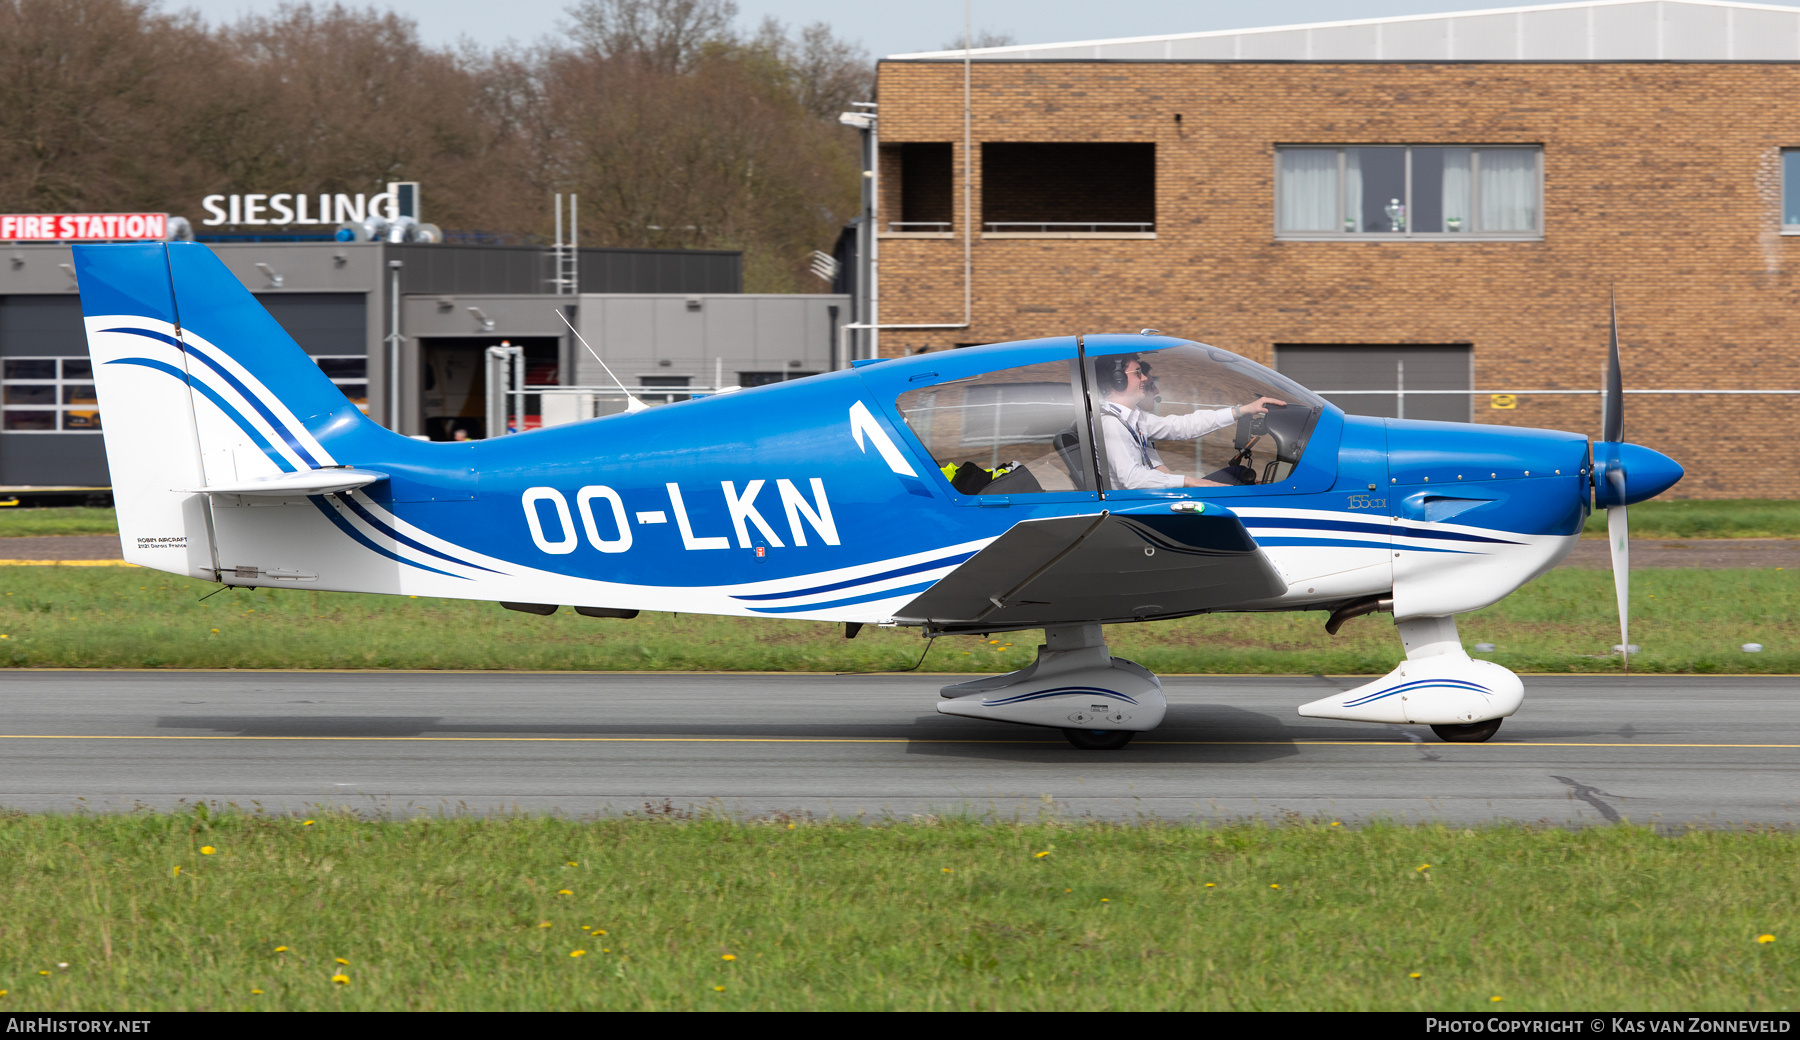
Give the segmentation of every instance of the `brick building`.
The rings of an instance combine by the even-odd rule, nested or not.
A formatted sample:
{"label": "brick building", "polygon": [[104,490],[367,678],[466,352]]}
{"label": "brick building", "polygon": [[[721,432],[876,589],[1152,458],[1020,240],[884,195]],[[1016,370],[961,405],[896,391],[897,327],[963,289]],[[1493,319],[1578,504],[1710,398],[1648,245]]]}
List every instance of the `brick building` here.
{"label": "brick building", "polygon": [[[1599,432],[1597,396],[1418,394],[1418,390],[1584,390],[1599,386],[1606,351],[1609,289],[1616,289],[1627,389],[1800,389],[1796,272],[1800,270],[1800,10],[1705,0],[1602,0],[1581,4],[1057,45],[891,57],[880,63],[876,208],[879,338],[862,345],[885,356],[1016,338],[1154,328],[1226,348],[1283,370],[1319,390],[1364,390],[1334,399],[1348,411]],[[1670,454],[1688,469],[1676,497],[1800,497],[1800,443],[1791,431],[1800,399],[1782,396],[1633,395],[1627,399],[1627,437]]]}

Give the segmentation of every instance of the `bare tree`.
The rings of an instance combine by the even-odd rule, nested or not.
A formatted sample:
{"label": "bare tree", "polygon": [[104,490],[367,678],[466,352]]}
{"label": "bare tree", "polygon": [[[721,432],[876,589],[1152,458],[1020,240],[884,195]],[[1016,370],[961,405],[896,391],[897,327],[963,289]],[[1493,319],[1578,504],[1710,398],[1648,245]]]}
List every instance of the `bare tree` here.
{"label": "bare tree", "polygon": [[567,11],[573,20],[572,37],[603,58],[641,60],[664,72],[688,69],[707,46],[735,41],[734,23],[739,9],[731,0],[580,0]]}
{"label": "bare tree", "polygon": [[456,52],[426,46],[412,21],[376,11],[298,4],[210,31],[192,15],[163,16],[146,0],[0,0],[0,207],[15,210],[162,209],[198,218],[201,197],[219,192],[367,193],[394,179],[424,181],[426,214],[445,228],[506,232],[528,242],[548,239],[551,191],[579,191],[587,244],[743,249],[747,289],[787,292],[813,286],[804,264],[811,249],[828,248],[858,203],[856,134],[836,123],[836,114],[872,91],[873,68],[865,53],[816,24],[793,34],[775,21],[744,35],[730,0],[583,0],[572,10],[576,42],[487,51],[470,44]]}
{"label": "bare tree", "polygon": [[[975,32],[969,46],[973,49],[1013,46],[1017,44],[1017,39],[1011,34],[983,28]],[[960,34],[941,46],[940,50],[964,50],[964,35]]]}

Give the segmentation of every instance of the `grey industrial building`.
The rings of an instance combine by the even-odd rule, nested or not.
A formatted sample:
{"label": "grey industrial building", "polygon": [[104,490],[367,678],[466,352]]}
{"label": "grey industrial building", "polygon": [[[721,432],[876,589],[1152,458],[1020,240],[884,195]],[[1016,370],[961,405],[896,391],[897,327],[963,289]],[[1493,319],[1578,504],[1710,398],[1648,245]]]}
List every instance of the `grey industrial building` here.
{"label": "grey industrial building", "polygon": [[[404,434],[442,439],[489,436],[485,348],[507,344],[521,349],[527,386],[604,386],[612,382],[570,332],[563,315],[624,383],[661,393],[649,402],[677,399],[683,390],[759,384],[834,368],[838,325],[850,321],[848,296],[744,294],[740,253],[702,250],[581,249],[575,283],[556,293],[557,259],[545,248],[329,242],[232,242],[210,246],[319,365],[373,418]],[[0,492],[107,487],[108,480],[69,245],[16,244],[0,269],[0,395]],[[524,428],[605,413],[618,397],[532,394]]]}

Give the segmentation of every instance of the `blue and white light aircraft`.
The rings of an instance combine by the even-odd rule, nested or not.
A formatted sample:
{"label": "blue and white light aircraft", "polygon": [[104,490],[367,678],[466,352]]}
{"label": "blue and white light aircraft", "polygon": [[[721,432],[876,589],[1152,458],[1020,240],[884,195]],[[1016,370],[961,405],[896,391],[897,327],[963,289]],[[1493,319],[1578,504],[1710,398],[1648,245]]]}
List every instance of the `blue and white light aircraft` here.
{"label": "blue and white light aircraft", "polygon": [[1108,653],[1101,626],[1224,611],[1330,611],[1329,630],[1362,613],[1392,612],[1406,658],[1382,679],[1300,706],[1301,716],[1429,726],[1446,740],[1485,741],[1522,705],[1523,685],[1512,671],[1465,654],[1454,617],[1493,604],[1568,554],[1591,508],[1608,508],[1623,624],[1626,588],[1624,506],[1660,494],[1682,476],[1672,459],[1622,440],[1616,322],[1604,439],[1542,430],[1350,416],[1282,375],[1224,350],[1157,334],[1067,336],[869,362],[839,372],[485,441],[433,443],[403,438],[364,417],[204,245],[155,243],[74,247],[125,560],[230,586],[332,590],[485,600],[541,614],[569,604],[585,615],[624,618],[645,610],[796,619],[917,627],[927,634],[1045,630],[1036,663],[1017,672],[944,687],[940,713],[1060,729],[1078,748],[1115,748],[1161,723],[1167,702],[1152,672]]}

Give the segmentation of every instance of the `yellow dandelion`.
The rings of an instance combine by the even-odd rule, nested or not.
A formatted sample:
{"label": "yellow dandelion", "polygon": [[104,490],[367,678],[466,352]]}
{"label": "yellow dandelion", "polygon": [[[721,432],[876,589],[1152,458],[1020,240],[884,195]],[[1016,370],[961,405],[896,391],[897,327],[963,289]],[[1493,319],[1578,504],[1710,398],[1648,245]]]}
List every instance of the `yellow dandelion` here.
{"label": "yellow dandelion", "polygon": [[1217,887],[1215,883],[1207,883],[1203,886],[1206,888],[1213,888]]}
{"label": "yellow dandelion", "polygon": [[1109,903],[1111,899],[1107,898],[1102,898],[1100,901],[1103,903]]}
{"label": "yellow dandelion", "polygon": [[1278,890],[1282,887],[1277,883],[1272,883],[1269,887],[1272,889]]}
{"label": "yellow dandelion", "polygon": [[1772,934],[1764,934],[1757,937],[1756,941],[1760,944],[1766,944],[1776,942],[1776,937]]}
{"label": "yellow dandelion", "polygon": [[310,819],[303,821],[302,826],[310,826],[314,825],[316,821]]}
{"label": "yellow dandelion", "polygon": [[1408,978],[1413,979],[1418,979],[1422,978],[1422,973],[1417,972],[1409,973]]}
{"label": "yellow dandelion", "polygon": [[42,976],[47,976],[51,974],[49,970],[40,970],[38,973]]}
{"label": "yellow dandelion", "polygon": [[214,847],[209,845],[210,846],[203,846],[200,850],[201,854],[206,855],[210,855],[215,854],[216,850]]}
{"label": "yellow dandelion", "polygon": [[178,876],[181,871],[181,867],[177,865],[173,867],[172,876]]}
{"label": "yellow dandelion", "polygon": [[1048,850],[1040,851],[1034,854],[1034,858],[1039,859],[1045,858],[1052,853]]}
{"label": "yellow dandelion", "polygon": [[217,627],[210,630],[214,634],[218,634],[220,631]]}
{"label": "yellow dandelion", "polygon": [[570,952],[569,956],[573,958],[578,958],[586,955],[587,951],[585,950],[574,950]]}
{"label": "yellow dandelion", "polygon": [[606,930],[602,929],[595,929],[592,934],[602,936],[608,934]]}
{"label": "yellow dandelion", "polygon": [[283,952],[288,952],[289,948],[285,945],[281,945],[274,948],[274,952],[280,953]]}
{"label": "yellow dandelion", "polygon": [[4,990],[0,990],[0,997],[5,997],[9,991]]}
{"label": "yellow dandelion", "polygon": [[552,927],[552,922],[546,920],[539,923],[538,928],[548,928]]}
{"label": "yellow dandelion", "polygon": [[0,634],[0,639],[9,639],[11,635],[7,634]]}
{"label": "yellow dandelion", "polygon": [[1496,995],[1489,997],[1490,1001],[1495,1003],[1502,1002],[1504,998],[1501,996]]}
{"label": "yellow dandelion", "polygon": [[567,889],[563,889],[558,892],[559,895],[571,896],[574,894],[571,890]]}
{"label": "yellow dandelion", "polygon": [[1422,872],[1431,869],[1432,865],[1428,863],[1422,864],[1416,868],[1416,872]]}
{"label": "yellow dandelion", "polygon": [[602,952],[605,953],[609,953],[612,951],[609,949],[603,949]]}
{"label": "yellow dandelion", "polygon": [[952,868],[944,867],[946,868],[941,868],[942,872],[947,873],[953,873]]}
{"label": "yellow dandelion", "polygon": [[1331,821],[1330,826],[1336,827],[1341,826],[1341,821]]}
{"label": "yellow dandelion", "polygon": [[787,825],[787,829],[790,830],[796,829],[796,824],[790,821]]}
{"label": "yellow dandelion", "polygon": [[566,866],[571,867],[577,867],[579,862],[575,861],[567,861]]}
{"label": "yellow dandelion", "polygon": [[722,955],[722,960],[727,961],[735,961],[736,958],[734,954],[728,953]]}
{"label": "yellow dandelion", "polygon": [[340,957],[334,959],[336,964],[348,966],[350,962],[346,959]]}
{"label": "yellow dandelion", "polygon": [[250,991],[252,995],[261,995],[265,992],[260,989],[253,989]]}
{"label": "yellow dandelion", "polygon": [[350,981],[348,976],[342,973],[332,975],[331,980],[335,984],[347,985]]}
{"label": "yellow dandelion", "polygon": [[725,991],[725,987],[721,985],[716,985],[712,988],[715,992],[719,992],[721,993]]}

